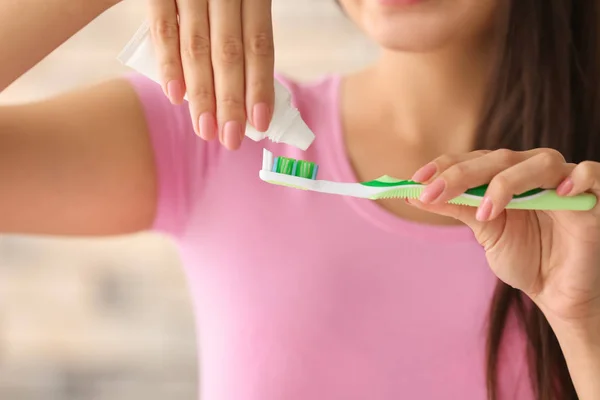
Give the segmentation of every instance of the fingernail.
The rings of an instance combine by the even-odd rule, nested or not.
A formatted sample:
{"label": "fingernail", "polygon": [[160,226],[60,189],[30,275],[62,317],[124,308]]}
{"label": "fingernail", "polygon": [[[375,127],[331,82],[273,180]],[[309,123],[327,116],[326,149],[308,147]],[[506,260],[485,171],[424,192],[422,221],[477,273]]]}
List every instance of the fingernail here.
{"label": "fingernail", "polygon": [[410,205],[412,207],[416,207],[419,205],[415,202],[418,200],[410,198],[407,198],[404,200],[406,204]]}
{"label": "fingernail", "polygon": [[486,196],[485,196],[480,205],[476,213],[476,219],[481,222],[483,222],[487,221],[490,217],[492,213],[493,208],[493,204],[490,198]]}
{"label": "fingernail", "polygon": [[206,140],[213,140],[216,135],[216,122],[214,117],[211,112],[206,112],[200,115],[199,122],[199,131],[200,137]]}
{"label": "fingernail", "polygon": [[224,125],[223,132],[223,143],[228,149],[233,150],[239,146],[240,140],[243,134],[241,126],[239,122],[235,121],[229,121]]}
{"label": "fingernail", "polygon": [[556,191],[558,195],[564,196],[568,195],[573,189],[574,188],[574,184],[571,178],[569,177],[565,179],[564,179],[561,184],[557,187]]}
{"label": "fingernail", "polygon": [[172,80],[167,83],[167,95],[172,103],[176,104],[180,102],[184,96],[186,94],[184,93],[183,92],[183,87],[181,83],[177,80]]}
{"label": "fingernail", "polygon": [[266,131],[269,127],[270,111],[268,105],[265,103],[259,103],[254,105],[252,115],[252,120],[254,127],[258,130],[262,132]]}
{"label": "fingernail", "polygon": [[428,180],[433,177],[437,170],[437,168],[435,164],[431,163],[422,167],[418,170],[415,173],[411,179],[412,180],[416,182],[424,182]]}
{"label": "fingernail", "polygon": [[419,200],[423,203],[430,203],[437,199],[441,195],[445,189],[446,184],[443,180],[439,179],[431,183],[432,184],[427,185],[421,194]]}

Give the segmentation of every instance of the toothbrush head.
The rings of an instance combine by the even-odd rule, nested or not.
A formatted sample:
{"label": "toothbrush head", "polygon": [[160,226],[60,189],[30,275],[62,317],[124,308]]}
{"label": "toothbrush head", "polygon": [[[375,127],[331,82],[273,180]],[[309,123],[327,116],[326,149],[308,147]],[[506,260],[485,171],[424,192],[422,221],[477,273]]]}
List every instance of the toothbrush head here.
{"label": "toothbrush head", "polygon": [[318,165],[313,162],[285,157],[273,157],[273,154],[264,148],[263,153],[263,163],[262,170],[267,171],[314,180],[316,180],[318,169]]}

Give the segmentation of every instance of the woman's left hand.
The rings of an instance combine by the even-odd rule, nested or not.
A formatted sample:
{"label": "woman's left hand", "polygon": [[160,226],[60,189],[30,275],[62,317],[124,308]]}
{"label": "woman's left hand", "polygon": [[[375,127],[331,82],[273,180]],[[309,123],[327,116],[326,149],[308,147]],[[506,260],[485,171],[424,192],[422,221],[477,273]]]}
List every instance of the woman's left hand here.
{"label": "woman's left hand", "polygon": [[[566,163],[562,155],[553,149],[535,149],[530,151],[516,152],[507,150],[479,151],[461,155],[440,157],[416,172],[413,180],[429,184],[418,201],[413,200],[409,203],[424,210],[458,219],[470,227],[479,243],[484,247],[489,265],[499,279],[527,294],[540,308],[552,325],[568,326],[579,330],[589,326],[597,328],[600,321],[600,204],[588,212],[509,210],[505,208],[514,195],[536,188],[556,188],[560,196],[572,196],[586,192],[600,196],[600,163],[586,161],[578,165]],[[469,189],[489,182],[485,197],[478,209],[445,203]]]}

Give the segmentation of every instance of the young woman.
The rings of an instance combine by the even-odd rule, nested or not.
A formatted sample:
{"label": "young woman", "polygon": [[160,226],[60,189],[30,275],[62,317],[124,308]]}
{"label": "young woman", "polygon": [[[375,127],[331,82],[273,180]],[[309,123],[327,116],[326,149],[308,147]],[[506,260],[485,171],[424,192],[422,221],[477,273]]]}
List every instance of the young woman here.
{"label": "young woman", "polygon": [[[600,77],[599,3],[562,0],[341,0],[344,10],[383,50],[375,65],[346,77],[330,76],[306,85],[282,78],[318,139],[307,152],[266,144],[278,154],[317,161],[323,179],[364,180],[386,174],[414,179],[429,184],[419,201],[363,201],[292,190],[261,183],[257,177],[263,144],[245,141],[239,151],[229,152],[215,141],[201,141],[218,136],[227,149],[239,149],[246,117],[260,130],[268,125],[272,103],[272,49],[269,7],[267,0],[183,1],[152,3],[155,35],[164,74],[164,89],[139,76],[130,76],[37,103],[0,108],[0,231],[60,235],[115,235],[150,229],[170,234],[180,247],[197,315],[203,400],[360,399],[594,399],[600,398],[600,206],[588,212],[544,212],[504,210],[511,196],[536,187],[556,187],[561,197],[590,192],[600,197]],[[0,88],[6,85],[115,1],[99,0],[47,0],[41,8],[36,0],[0,3]],[[484,201],[478,210],[445,204],[467,188],[491,182]],[[187,90],[191,108],[170,105],[163,91],[177,104]]]}

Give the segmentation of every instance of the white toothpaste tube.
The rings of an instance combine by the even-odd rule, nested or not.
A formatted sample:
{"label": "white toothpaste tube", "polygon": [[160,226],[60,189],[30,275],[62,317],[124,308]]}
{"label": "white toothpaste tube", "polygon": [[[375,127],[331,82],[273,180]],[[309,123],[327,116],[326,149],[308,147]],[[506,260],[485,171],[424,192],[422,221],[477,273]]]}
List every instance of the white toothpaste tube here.
{"label": "white toothpaste tube", "polygon": [[[291,94],[283,85],[275,80],[275,101],[272,121],[269,128],[266,132],[260,132],[248,123],[244,135],[257,142],[267,138],[276,143],[284,143],[298,148],[304,151],[314,142],[315,136],[302,119],[299,112],[291,103]],[[150,25],[146,22],[139,29],[118,57],[122,63],[154,81],[160,84],[160,77],[159,68],[150,34]]]}

